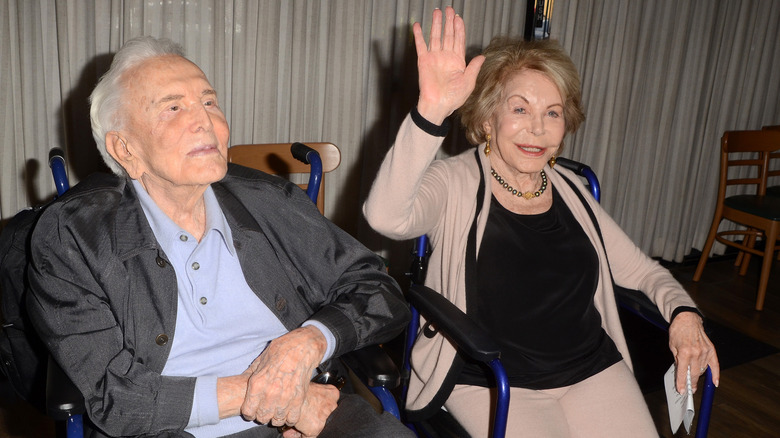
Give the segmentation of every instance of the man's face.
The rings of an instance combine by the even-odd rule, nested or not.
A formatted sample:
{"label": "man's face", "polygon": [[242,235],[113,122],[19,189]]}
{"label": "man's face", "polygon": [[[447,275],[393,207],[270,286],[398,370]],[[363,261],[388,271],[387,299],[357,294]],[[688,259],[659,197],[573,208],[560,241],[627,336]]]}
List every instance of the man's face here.
{"label": "man's face", "polygon": [[122,111],[127,114],[121,134],[134,159],[126,168],[131,178],[139,180],[147,190],[156,188],[165,190],[185,186],[197,187],[210,184],[223,178],[227,169],[227,153],[229,130],[225,117],[218,104],[217,96],[204,74],[196,65],[181,56],[167,55],[148,60],[126,73],[123,82],[125,89]]}

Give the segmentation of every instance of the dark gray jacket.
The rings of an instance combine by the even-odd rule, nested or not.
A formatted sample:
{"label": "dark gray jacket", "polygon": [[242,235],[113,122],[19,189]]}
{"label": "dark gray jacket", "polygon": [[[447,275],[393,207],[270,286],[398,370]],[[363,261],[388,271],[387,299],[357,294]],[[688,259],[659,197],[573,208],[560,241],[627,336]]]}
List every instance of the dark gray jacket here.
{"label": "dark gray jacket", "polygon": [[[32,320],[54,356],[84,395],[90,419],[109,435],[131,436],[180,431],[188,423],[196,378],[160,376],[175,336],[177,297],[176,275],[154,236],[129,180],[111,175],[94,175],[77,185],[43,213],[32,237],[31,293],[27,304]],[[381,259],[323,217],[302,191],[285,180],[230,164],[226,178],[212,186],[230,227],[247,283],[290,331],[308,319],[316,319],[330,328],[338,341],[334,356],[389,339],[399,333],[410,317],[395,281],[385,273]],[[262,263],[274,256],[279,263]]]}

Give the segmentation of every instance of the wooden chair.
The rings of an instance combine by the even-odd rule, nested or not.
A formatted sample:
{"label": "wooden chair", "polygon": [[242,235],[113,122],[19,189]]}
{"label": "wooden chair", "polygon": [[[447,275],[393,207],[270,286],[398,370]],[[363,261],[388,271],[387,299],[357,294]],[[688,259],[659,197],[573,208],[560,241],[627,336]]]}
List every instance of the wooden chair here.
{"label": "wooden chair", "polygon": [[[770,153],[770,158],[769,169],[767,173],[768,180],[767,184],[766,195],[780,197],[780,185],[770,185],[775,182],[771,177],[780,177],[780,151]],[[741,250],[738,254],[735,265],[740,266],[745,255]],[[769,126],[765,126],[761,129],[780,131],[780,125],[771,125]],[[778,260],[780,260],[780,252],[778,255]]]}
{"label": "wooden chair", "polygon": [[[257,169],[270,174],[279,175],[288,177],[293,174],[308,174],[310,166],[294,158],[291,153],[291,143],[277,143],[273,144],[254,144],[234,145],[228,149],[228,161],[237,164]],[[317,198],[317,206],[321,213],[324,213],[324,174],[335,170],[340,164],[341,156],[338,147],[331,143],[304,143],[318,152],[322,162],[323,177]],[[303,189],[307,189],[307,184],[297,184]]]}
{"label": "wooden chair", "polygon": [[[716,208],[711,228],[693,279],[699,281],[715,240],[738,249],[745,254],[740,267],[740,276],[745,274],[752,254],[761,256],[763,260],[756,303],[756,310],[762,310],[777,240],[780,235],[780,197],[766,196],[770,157],[773,152],[780,151],[780,131],[766,130],[754,131],[728,131],[724,133],[721,144],[720,177]],[[726,195],[727,186],[747,186],[755,187],[755,194]],[[726,219],[748,228],[718,232],[719,224]],[[755,243],[758,238],[763,240],[764,250],[756,249]],[[730,240],[726,236],[743,236],[742,240]],[[756,170],[746,176],[745,166]],[[740,154],[736,158],[730,154]]]}

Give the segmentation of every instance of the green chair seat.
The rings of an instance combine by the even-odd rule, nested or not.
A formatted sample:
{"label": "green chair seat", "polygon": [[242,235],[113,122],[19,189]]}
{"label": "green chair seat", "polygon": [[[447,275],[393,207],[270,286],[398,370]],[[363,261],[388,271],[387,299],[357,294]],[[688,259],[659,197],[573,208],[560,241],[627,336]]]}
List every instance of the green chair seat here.
{"label": "green chair seat", "polygon": [[780,221],[780,196],[739,195],[728,197],[724,200],[724,205],[728,207],[746,212],[750,214],[774,221]]}

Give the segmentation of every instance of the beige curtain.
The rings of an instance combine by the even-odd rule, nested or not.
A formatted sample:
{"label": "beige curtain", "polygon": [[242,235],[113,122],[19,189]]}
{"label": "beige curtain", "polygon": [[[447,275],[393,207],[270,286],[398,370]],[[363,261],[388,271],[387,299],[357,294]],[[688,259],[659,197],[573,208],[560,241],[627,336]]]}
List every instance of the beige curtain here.
{"label": "beige curtain", "polygon": [[[98,77],[108,69],[112,55],[126,39],[145,34],[170,38],[183,44],[188,56],[200,65],[218,91],[232,129],[231,144],[296,141],[332,141],[342,149],[342,164],[326,183],[326,213],[353,233],[358,225],[360,186],[370,183],[372,175],[362,175],[362,170],[385,152],[402,115],[413,105],[416,94],[416,66],[410,28],[413,21],[429,21],[432,10],[451,2],[414,0],[163,0],[4,0],[0,2],[0,84],[0,116],[2,143],[0,150],[0,218],[5,220],[23,207],[50,199],[54,191],[47,163],[48,150],[54,146],[66,149],[72,183],[102,167],[89,130],[87,98]],[[493,33],[521,30],[526,2],[512,0],[478,1],[454,1],[454,6],[469,22],[469,43],[478,50]]]}
{"label": "beige curtain", "polygon": [[[220,94],[232,129],[231,143],[332,140],[344,154],[340,168],[328,177],[325,214],[376,250],[387,254],[393,244],[371,232],[360,218],[359,206],[400,123],[417,98],[416,61],[409,27],[416,20],[428,27],[432,9],[450,2],[428,0],[93,0],[0,0],[0,137],[0,219],[6,220],[22,207],[50,200],[54,190],[46,163],[49,149],[56,146],[66,149],[73,183],[101,166],[89,129],[87,98],[98,77],[108,68],[112,55],[127,39],[144,34],[168,37],[182,43],[190,57],[202,67]],[[588,119],[581,130],[567,142],[567,156],[588,162],[600,176],[604,187],[604,205],[642,248],[655,256],[678,261],[694,247],[702,247],[714,205],[719,138],[726,129],[754,129],[780,122],[780,1],[738,0],[557,0],[553,12],[552,33],[571,54],[582,74]],[[522,35],[527,2],[514,0],[462,0],[451,2],[466,19],[469,50],[477,54],[495,34]],[[442,154],[459,152],[465,144],[454,134]],[[397,263],[406,264],[407,251],[400,251]]]}
{"label": "beige curtain", "polygon": [[0,219],[3,223],[21,208],[49,200],[55,192],[46,160],[51,147],[65,148],[72,184],[103,167],[90,132],[87,99],[98,78],[107,70],[114,52],[128,39],[141,35],[165,36],[183,44],[187,55],[203,69],[217,90],[230,124],[232,144],[301,141],[331,141],[339,146],[343,155],[340,167],[326,178],[326,215],[380,253],[395,253],[398,269],[407,263],[407,251],[391,251],[392,244],[371,231],[362,219],[359,206],[402,119],[417,100],[416,57],[411,32],[412,22],[421,21],[429,29],[432,9],[452,4],[467,21],[469,48],[478,53],[495,33],[522,33],[526,5],[524,0],[453,1],[423,0],[1,0],[0,7],[0,137]]}
{"label": "beige curtain", "polygon": [[780,2],[771,0],[557,0],[552,21],[552,37],[560,40],[571,55],[583,77],[583,93],[588,119],[580,130],[568,143],[568,155],[588,163],[600,176],[603,188],[603,204],[634,241],[652,256],[679,261],[694,248],[702,248],[712,219],[718,180],[720,138],[725,130],[760,129],[763,125],[780,124]]}

